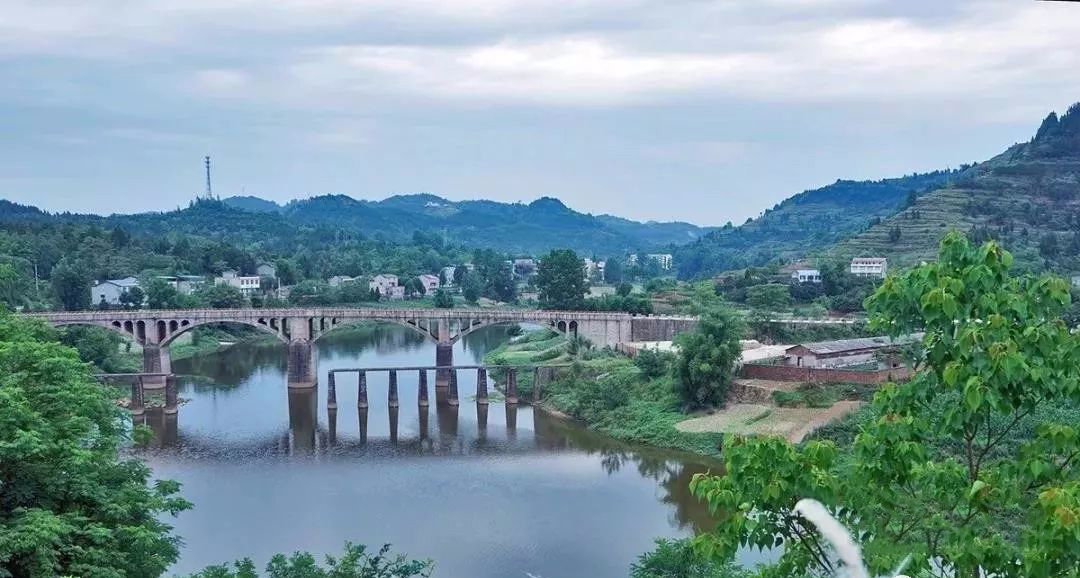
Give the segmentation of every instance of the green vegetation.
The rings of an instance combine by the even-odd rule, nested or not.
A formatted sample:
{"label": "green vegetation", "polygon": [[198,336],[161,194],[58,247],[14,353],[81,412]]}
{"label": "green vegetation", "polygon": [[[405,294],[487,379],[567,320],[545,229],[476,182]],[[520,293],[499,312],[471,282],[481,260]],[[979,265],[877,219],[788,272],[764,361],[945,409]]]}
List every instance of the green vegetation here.
{"label": "green vegetation", "polygon": [[986,162],[967,168],[933,190],[919,195],[903,210],[838,245],[833,252],[840,257],[860,255],[887,256],[891,266],[911,266],[934,257],[938,242],[946,232],[953,229],[966,231],[973,242],[980,243],[993,239],[1012,252],[1021,268],[1034,271],[1049,270],[1069,275],[1080,271],[1080,197],[1075,179],[1080,160],[1080,106],[1078,102],[1060,117],[1053,113],[1048,116],[1030,141],[1016,144]]}
{"label": "green vegetation", "polygon": [[[344,553],[339,557],[326,556],[325,565],[320,565],[311,553],[299,552],[287,557],[281,554],[275,555],[265,567],[265,578],[405,578],[430,576],[433,566],[431,561],[408,560],[404,555],[390,555],[390,545],[384,545],[377,553],[369,553],[364,545],[346,543]],[[246,558],[231,564],[208,567],[189,578],[259,578],[255,563]]]}
{"label": "green vegetation", "polygon": [[888,280],[867,303],[875,324],[896,334],[925,329],[921,370],[909,384],[888,385],[875,395],[872,408],[820,433],[818,439],[796,446],[775,438],[733,438],[725,444],[726,476],[696,476],[691,490],[726,518],[724,524],[695,540],[699,551],[717,560],[729,561],[740,546],[785,547],[778,562],[760,572],[770,576],[834,576],[838,563],[822,534],[792,509],[800,498],[815,498],[858,537],[870,575],[882,575],[907,559],[906,574],[917,576],[1075,576],[1080,563],[1080,434],[1076,426],[1080,401],[1080,342],[1059,318],[1069,304],[1069,284],[1057,277],[1010,276],[1011,255],[994,243],[972,248],[962,235],[952,233],[942,242],[939,260]]}
{"label": "green vegetation", "polygon": [[39,323],[0,314],[0,569],[8,576],[159,576],[178,558],[179,542],[162,518],[191,506],[178,496],[179,484],[165,480],[151,482],[149,468],[137,459],[120,459],[118,453],[127,425],[125,413],[116,405],[109,392],[92,378],[90,367],[80,360],[75,350],[58,343],[55,332]]}
{"label": "green vegetation", "polygon": [[714,308],[702,314],[694,331],[679,335],[676,339],[680,351],[675,368],[679,393],[685,403],[694,408],[722,405],[734,375],[735,367],[741,356],[740,340],[744,331],[741,321],[731,312],[725,308]]}
{"label": "green vegetation", "polygon": [[799,385],[795,391],[774,391],[772,395],[773,401],[778,407],[798,407],[827,408],[842,400],[869,401],[878,387],[869,385],[835,383],[837,384],[817,384],[805,383]]}
{"label": "green vegetation", "polygon": [[727,225],[706,235],[696,242],[675,249],[673,253],[678,269],[678,278],[691,279],[705,277],[719,272],[763,265],[775,260],[790,260],[805,256],[808,249],[823,248],[859,232],[868,226],[900,211],[910,197],[941,186],[959,172],[946,170],[875,181],[857,181],[839,180],[834,184],[795,195],[778,204],[756,219],[749,219],[742,226]]}
{"label": "green vegetation", "polygon": [[539,291],[540,306],[546,309],[565,310],[580,309],[584,304],[584,297],[588,291],[583,262],[572,250],[560,249],[552,251],[540,259],[537,275],[534,282]]}
{"label": "green vegetation", "polygon": [[630,578],[749,578],[752,574],[748,571],[730,563],[718,562],[702,555],[694,549],[692,541],[688,539],[669,540],[665,539],[658,539],[654,550],[641,555],[631,567]]}

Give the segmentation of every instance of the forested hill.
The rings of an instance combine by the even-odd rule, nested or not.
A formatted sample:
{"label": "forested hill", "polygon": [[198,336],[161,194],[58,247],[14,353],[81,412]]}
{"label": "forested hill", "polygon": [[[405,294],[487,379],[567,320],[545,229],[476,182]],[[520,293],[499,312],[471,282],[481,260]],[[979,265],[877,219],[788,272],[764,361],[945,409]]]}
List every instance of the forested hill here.
{"label": "forested hill", "polygon": [[255,197],[232,197],[223,200],[226,205],[250,213],[278,216],[298,226],[318,225],[358,232],[371,238],[382,237],[394,240],[409,239],[416,230],[443,234],[450,242],[471,246],[495,248],[509,252],[534,254],[558,247],[570,247],[586,255],[612,255],[692,242],[710,230],[682,222],[643,223],[606,215],[597,216],[573,211],[556,198],[544,197],[528,204],[487,201],[450,201],[437,196],[420,194],[394,196],[378,202],[353,199],[343,195],[327,195],[291,202],[283,206]]}
{"label": "forested hill", "polygon": [[975,240],[997,239],[1013,252],[1019,265],[1031,269],[1048,269],[1071,274],[1080,272],[1080,106],[1078,102],[1060,117],[1053,113],[1046,117],[1030,141],[1011,146],[1002,153],[955,176],[947,184],[919,197],[910,207],[836,246],[832,253],[842,258],[858,255],[887,256],[894,264],[907,265],[934,258],[939,239],[951,228],[966,231]]}
{"label": "forested hill", "polygon": [[727,225],[708,234],[699,240],[675,250],[675,258],[681,278],[696,278],[727,270],[765,264],[776,257],[787,260],[804,256],[816,249],[824,248],[900,211],[920,193],[941,186],[957,175],[959,171],[941,170],[928,173],[871,181],[839,180],[828,186],[803,192],[789,198],[740,226]]}

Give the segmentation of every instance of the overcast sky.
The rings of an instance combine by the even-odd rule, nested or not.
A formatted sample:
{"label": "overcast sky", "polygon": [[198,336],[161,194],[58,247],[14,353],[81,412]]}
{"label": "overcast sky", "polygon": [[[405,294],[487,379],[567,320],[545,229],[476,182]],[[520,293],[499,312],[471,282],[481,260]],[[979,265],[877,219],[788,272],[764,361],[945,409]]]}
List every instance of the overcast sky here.
{"label": "overcast sky", "polygon": [[479,198],[527,202],[545,194],[558,197],[577,210],[647,219],[717,224],[742,221],[792,194],[843,178],[880,178],[980,161],[1033,134],[1043,116],[1080,99],[1080,4],[1014,0],[969,2],[834,0],[707,1],[703,0],[274,0],[0,0],[0,197],[55,210],[122,212],[171,209],[185,204],[203,189],[203,155],[214,159],[214,192],[224,196],[244,193],[280,201],[330,192],[375,200],[399,193],[431,192],[454,200]]}

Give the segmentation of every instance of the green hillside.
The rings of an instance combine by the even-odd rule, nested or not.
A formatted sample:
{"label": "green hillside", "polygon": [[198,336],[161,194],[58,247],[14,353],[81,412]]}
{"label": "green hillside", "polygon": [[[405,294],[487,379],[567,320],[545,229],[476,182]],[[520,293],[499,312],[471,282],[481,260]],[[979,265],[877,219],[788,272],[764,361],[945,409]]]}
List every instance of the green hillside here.
{"label": "green hillside", "polygon": [[938,240],[951,228],[966,231],[975,240],[997,239],[1014,252],[1020,266],[1032,269],[1049,269],[1064,273],[1080,272],[1080,106],[1078,102],[1059,118],[1054,112],[1047,116],[1031,141],[1014,145],[992,159],[967,169],[941,187],[920,196],[911,206],[835,246],[829,253],[842,258],[858,255],[888,257],[893,265],[905,266],[935,257]]}
{"label": "green hillside", "polygon": [[833,184],[798,194],[765,211],[762,215],[739,226],[728,225],[705,236],[699,240],[674,250],[680,278],[693,278],[705,276],[726,270],[762,265],[774,259],[791,260],[804,256],[815,249],[826,247],[865,229],[873,223],[897,213],[918,194],[941,186],[960,172],[943,170],[874,181],[839,180]]}

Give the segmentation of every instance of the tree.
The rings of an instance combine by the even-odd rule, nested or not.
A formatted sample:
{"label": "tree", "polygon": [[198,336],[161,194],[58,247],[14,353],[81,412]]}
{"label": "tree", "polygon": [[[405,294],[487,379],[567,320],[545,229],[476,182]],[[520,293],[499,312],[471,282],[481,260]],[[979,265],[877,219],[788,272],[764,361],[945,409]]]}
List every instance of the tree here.
{"label": "tree", "polygon": [[[345,552],[340,558],[326,556],[326,567],[320,566],[309,552],[295,553],[287,558],[281,554],[275,555],[266,566],[266,578],[405,578],[430,576],[433,566],[431,561],[408,560],[404,555],[389,556],[390,545],[385,545],[375,554],[368,553],[365,546],[346,543]],[[189,578],[259,578],[254,564],[249,558],[232,563],[232,569],[227,565],[209,567]]]}
{"label": "tree", "polygon": [[247,300],[240,290],[230,285],[223,283],[218,283],[214,284],[207,284],[200,288],[196,293],[196,298],[210,307],[216,309],[225,309],[242,308],[247,304]]}
{"label": "tree", "polygon": [[1057,277],[1010,276],[1011,255],[993,242],[974,248],[961,233],[949,233],[942,242],[938,261],[887,279],[867,303],[875,327],[896,334],[924,331],[916,376],[904,385],[888,385],[879,391],[848,452],[840,453],[832,441],[813,441],[798,447],[779,439],[733,440],[725,444],[726,477],[696,476],[691,489],[714,509],[727,513],[724,524],[699,542],[704,550],[728,558],[741,546],[785,546],[776,568],[783,575],[832,575],[838,567],[817,530],[792,510],[802,497],[820,501],[860,539],[871,576],[885,573],[906,557],[911,561],[904,574],[942,576],[1073,576],[1080,565],[1080,471],[1080,434],[1075,423],[1055,423],[1053,410],[1080,405],[1080,343],[1060,318],[1069,305],[1069,283]]}
{"label": "tree", "polygon": [[149,309],[171,309],[180,308],[182,304],[181,296],[174,286],[163,279],[156,277],[151,277],[140,281],[140,285],[145,287],[146,302]]}
{"label": "tree", "polygon": [[[476,304],[482,292],[482,287],[480,279],[475,274],[469,274],[463,277],[463,296],[468,303]],[[457,277],[456,272],[454,277]]]}
{"label": "tree", "polygon": [[748,288],[746,294],[746,300],[748,304],[755,308],[767,311],[774,312],[787,308],[791,304],[790,286],[786,284],[772,283],[753,286]]}
{"label": "tree", "polygon": [[453,284],[457,286],[461,286],[469,272],[467,267],[463,264],[455,266],[453,276]]}
{"label": "tree", "polygon": [[74,311],[88,309],[90,305],[91,297],[89,288],[90,280],[84,269],[74,264],[65,257],[53,267],[51,275],[51,282],[58,301],[65,310]]}
{"label": "tree", "polygon": [[580,309],[584,304],[584,297],[588,291],[588,285],[585,278],[583,261],[571,249],[556,249],[540,259],[538,271],[535,282],[539,292],[540,307],[547,309],[570,310]]}
{"label": "tree", "polygon": [[609,258],[605,260],[604,277],[605,282],[609,284],[619,284],[624,282],[624,267],[621,258],[615,257],[617,258]]}
{"label": "tree", "polygon": [[620,296],[625,297],[630,295],[633,289],[632,284],[623,282],[619,284],[616,289],[616,294]]}
{"label": "tree", "polygon": [[121,294],[119,298],[120,304],[128,308],[138,309],[143,305],[145,298],[145,293],[139,286],[133,286]]}
{"label": "tree", "polygon": [[26,282],[11,263],[0,263],[0,303],[11,309],[24,304],[26,300]]}
{"label": "tree", "polygon": [[404,289],[406,297],[414,297],[426,295],[426,289],[422,281],[416,277],[410,277],[404,284]]}
{"label": "tree", "polygon": [[109,392],[93,379],[90,366],[81,360],[75,350],[56,342],[56,332],[40,323],[0,313],[0,567],[7,576],[111,576],[158,577],[178,558],[179,541],[162,517],[186,509],[190,505],[177,496],[178,484],[164,479],[151,484],[151,470],[138,459],[120,459],[119,450],[127,429],[125,413],[116,404]]}
{"label": "tree", "polygon": [[441,288],[436,291],[434,297],[434,303],[436,307],[449,309],[454,307],[453,299],[448,290]]}
{"label": "tree", "polygon": [[724,307],[713,307],[701,315],[695,329],[675,337],[679,347],[679,354],[675,365],[679,392],[683,400],[692,407],[704,407],[722,405],[734,374],[736,364],[742,355],[740,341],[744,330],[743,323],[733,312]]}

